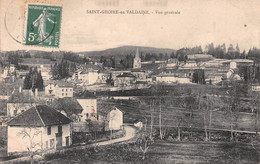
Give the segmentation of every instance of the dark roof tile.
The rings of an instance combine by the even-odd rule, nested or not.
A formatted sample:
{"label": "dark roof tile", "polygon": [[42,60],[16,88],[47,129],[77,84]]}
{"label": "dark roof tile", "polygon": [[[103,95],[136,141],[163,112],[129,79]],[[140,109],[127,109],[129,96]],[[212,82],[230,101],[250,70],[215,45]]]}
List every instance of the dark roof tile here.
{"label": "dark roof tile", "polygon": [[67,124],[71,122],[71,120],[59,112],[52,108],[48,106],[44,105],[38,105],[29,109],[7,122],[7,125],[12,126],[21,126],[30,127],[30,126],[34,127],[38,127],[54,125],[60,125]]}

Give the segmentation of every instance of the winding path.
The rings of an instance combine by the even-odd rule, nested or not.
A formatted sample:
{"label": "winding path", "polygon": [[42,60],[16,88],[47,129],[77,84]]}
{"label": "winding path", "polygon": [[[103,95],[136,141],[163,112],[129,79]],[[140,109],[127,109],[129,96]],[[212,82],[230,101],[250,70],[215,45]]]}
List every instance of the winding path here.
{"label": "winding path", "polygon": [[122,142],[127,141],[131,139],[135,136],[136,130],[136,129],[130,126],[126,125],[124,125],[124,128],[126,133],[124,137],[119,138],[106,141],[99,142],[92,144],[86,146],[92,147],[90,146],[96,146],[94,145],[100,146],[112,144]]}

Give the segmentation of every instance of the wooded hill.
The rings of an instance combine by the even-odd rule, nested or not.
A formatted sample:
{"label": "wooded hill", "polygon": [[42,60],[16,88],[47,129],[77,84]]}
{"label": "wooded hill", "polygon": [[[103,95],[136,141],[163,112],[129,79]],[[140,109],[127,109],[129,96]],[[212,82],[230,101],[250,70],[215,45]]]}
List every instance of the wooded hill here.
{"label": "wooded hill", "polygon": [[85,56],[92,57],[110,56],[120,57],[128,55],[135,55],[138,47],[139,55],[144,54],[150,53],[159,54],[166,54],[170,55],[171,53],[177,51],[173,49],[161,48],[148,47],[132,46],[122,46],[120,47],[108,49],[101,51],[95,51],[83,52],[79,52],[79,54],[84,54]]}

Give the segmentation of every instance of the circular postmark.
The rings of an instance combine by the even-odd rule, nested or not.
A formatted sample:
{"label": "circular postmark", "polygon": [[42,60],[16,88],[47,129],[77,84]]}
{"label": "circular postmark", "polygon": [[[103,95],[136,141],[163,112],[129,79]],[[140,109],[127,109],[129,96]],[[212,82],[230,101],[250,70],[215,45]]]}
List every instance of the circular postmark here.
{"label": "circular postmark", "polygon": [[34,45],[52,47],[59,47],[59,40],[61,12],[61,6],[54,6],[43,4],[26,4],[22,1],[12,0],[8,6],[4,16],[4,20],[5,28],[8,34],[12,39],[21,44],[26,45]]}

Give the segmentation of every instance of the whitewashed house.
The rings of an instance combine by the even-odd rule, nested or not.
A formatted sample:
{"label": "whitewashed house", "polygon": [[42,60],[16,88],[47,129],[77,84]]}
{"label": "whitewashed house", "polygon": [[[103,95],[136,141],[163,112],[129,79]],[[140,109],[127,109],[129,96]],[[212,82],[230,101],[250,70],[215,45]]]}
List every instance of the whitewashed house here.
{"label": "whitewashed house", "polygon": [[166,64],[166,68],[171,68],[175,67],[179,65],[179,63],[178,59],[176,59],[170,58],[172,59],[168,59]]}
{"label": "whitewashed house", "polygon": [[50,83],[46,85],[44,91],[45,91],[45,95],[54,96],[55,96],[55,89],[56,91],[55,87],[55,83]]}
{"label": "whitewashed house", "polygon": [[95,95],[89,92],[85,91],[77,98],[77,102],[79,103],[83,110],[82,110],[81,114],[79,114],[80,121],[82,122],[86,122],[86,120],[98,121],[97,120],[99,119],[97,113],[97,99]]}
{"label": "whitewashed house", "polygon": [[189,60],[185,62],[179,69],[198,69],[198,66],[196,62],[192,60]]}
{"label": "whitewashed house", "polygon": [[40,65],[40,67],[38,67],[38,71],[41,72],[41,75],[44,81],[49,80],[52,78],[51,67],[48,65]]}
{"label": "whitewashed house", "polygon": [[73,74],[72,79],[76,79],[81,81],[85,83],[87,85],[91,85],[97,83],[106,83],[107,78],[109,77],[109,73],[107,72],[94,69],[88,69],[90,70],[77,71]]}
{"label": "whitewashed house", "polygon": [[28,150],[32,151],[52,149],[56,149],[60,147],[70,146],[72,142],[71,137],[71,120],[62,114],[55,110],[45,105],[38,105],[31,108],[17,116],[7,122],[8,128],[8,133],[7,140],[8,138],[7,147],[7,151],[9,155],[14,154],[28,152]]}
{"label": "whitewashed house", "polygon": [[174,74],[159,74],[161,75],[157,75],[156,78],[156,82],[161,83],[170,83],[185,84],[189,84],[191,83],[191,79],[188,77],[179,77]]}
{"label": "whitewashed house", "polygon": [[114,107],[107,113],[106,118],[109,131],[110,130],[117,130],[122,129],[123,125],[123,113],[119,108],[115,107]]}
{"label": "whitewashed house", "polygon": [[105,130],[119,130],[123,128],[123,113],[120,109],[119,107],[108,105],[101,105],[99,108],[99,114],[100,118],[99,121],[105,123]]}
{"label": "whitewashed house", "polygon": [[63,81],[58,81],[57,80],[56,85],[55,97],[61,98],[68,97],[73,97],[73,85],[70,83]]}
{"label": "whitewashed house", "polygon": [[45,86],[45,95],[49,96],[53,96],[57,98],[72,97],[73,97],[73,85],[70,83],[63,81],[55,81],[50,83]]}

